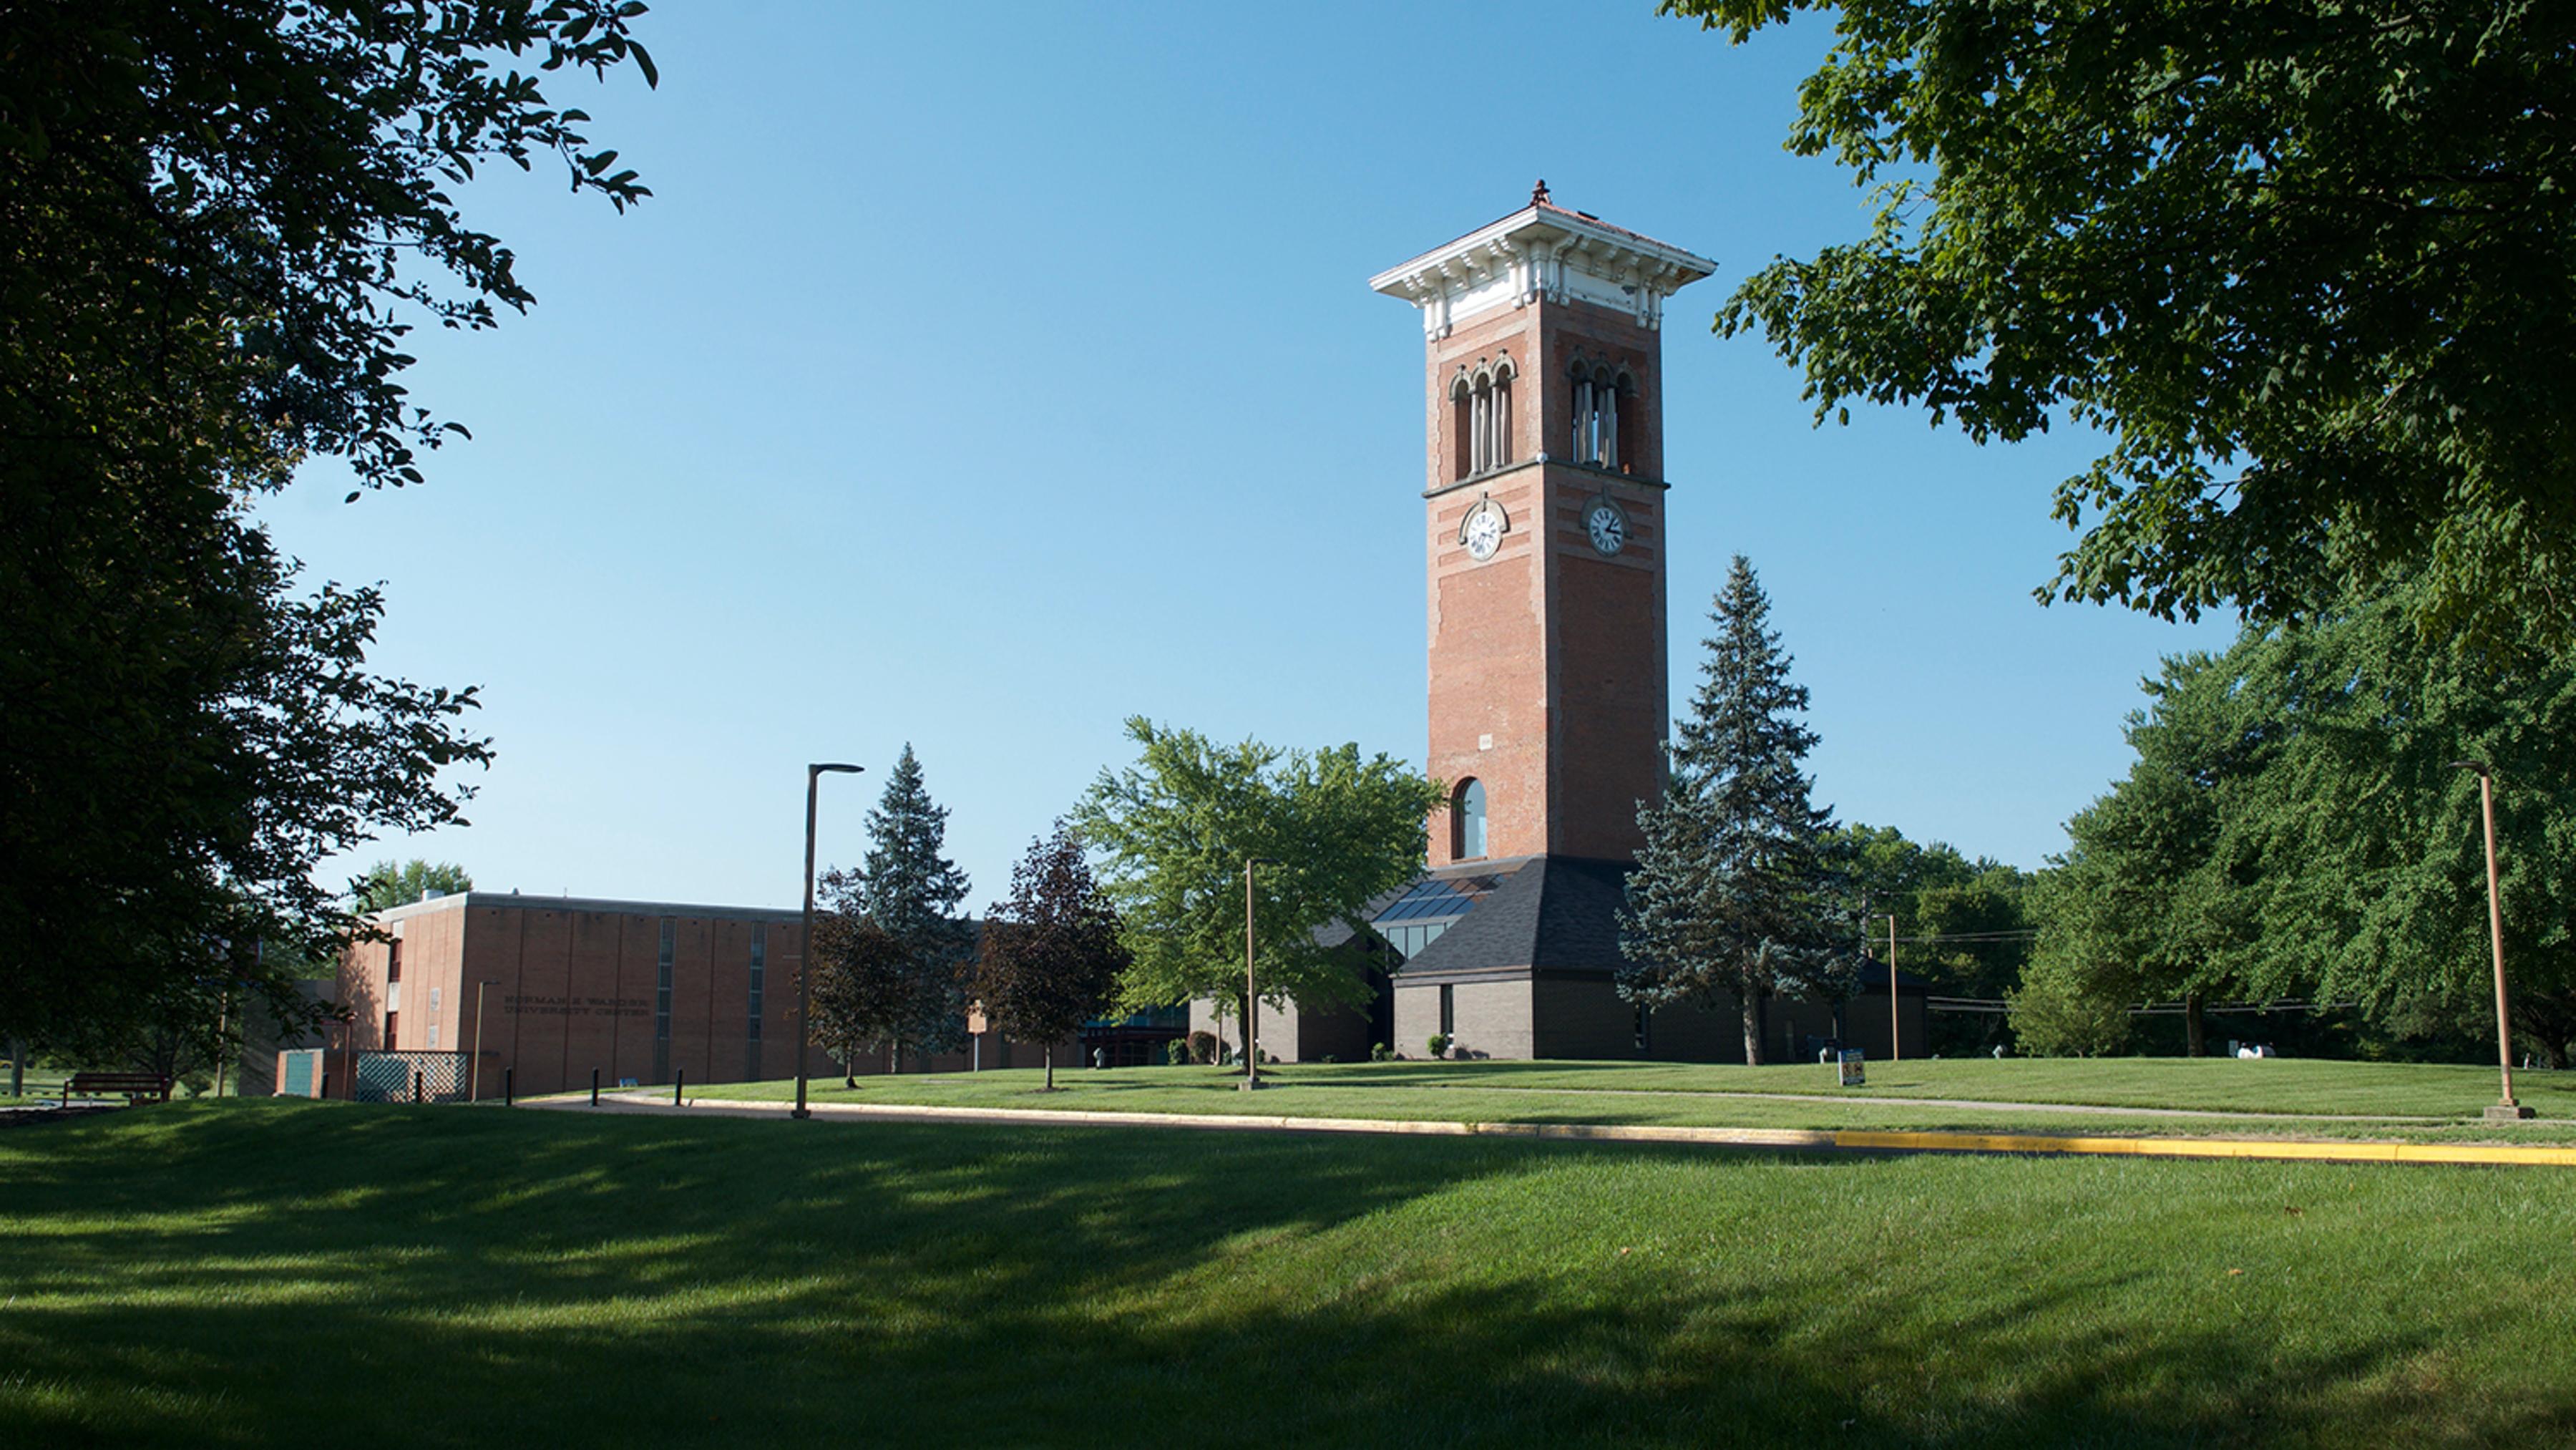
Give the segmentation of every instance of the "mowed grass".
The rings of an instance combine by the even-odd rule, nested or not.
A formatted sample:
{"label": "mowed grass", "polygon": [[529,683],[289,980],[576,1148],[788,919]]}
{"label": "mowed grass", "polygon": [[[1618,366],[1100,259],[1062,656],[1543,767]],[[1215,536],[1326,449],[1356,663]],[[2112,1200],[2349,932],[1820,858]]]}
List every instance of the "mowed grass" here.
{"label": "mowed grass", "polygon": [[[1831,1069],[1812,1064],[1759,1067],[1630,1063],[1436,1062],[1265,1067],[1261,1094],[1235,1092],[1236,1073],[1208,1066],[1057,1070],[1058,1092],[1042,1094],[1042,1073],[1026,1069],[862,1078],[853,1090],[832,1077],[812,1081],[814,1102],[1463,1121],[1756,1127],[2011,1130],[2053,1133],[2341,1137],[2540,1143],[2576,1141],[2576,1073],[2520,1073],[2516,1093],[2543,1115],[2534,1123],[2490,1128],[2480,1116],[2499,1091],[2492,1068],[2286,1060],[1927,1060],[1870,1066],[1864,1088],[1838,1089]],[[781,1101],[794,1095],[790,1080],[710,1086],[692,1097]],[[2161,1117],[2117,1109],[2178,1109],[2227,1117]],[[2070,1105],[2111,1109],[2104,1113],[2055,1111]]]}
{"label": "mowed grass", "polygon": [[1796,1157],[1591,1144],[761,1119],[209,1101],[0,1132],[0,1443],[29,1446],[356,1443],[376,1446],[890,1444],[1893,1445],[2539,1444],[2576,1439],[2576,1180],[2559,1171],[2060,1159]]}

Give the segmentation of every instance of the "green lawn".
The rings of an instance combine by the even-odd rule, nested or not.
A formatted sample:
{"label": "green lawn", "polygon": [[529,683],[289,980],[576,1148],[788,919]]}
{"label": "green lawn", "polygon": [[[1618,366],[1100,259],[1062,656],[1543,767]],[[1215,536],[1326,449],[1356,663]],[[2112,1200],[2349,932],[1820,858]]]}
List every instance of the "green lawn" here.
{"label": "green lawn", "polygon": [[[812,1100],[952,1106],[1479,1121],[1760,1127],[2015,1130],[2046,1132],[2321,1136],[2536,1143],[2576,1141],[2576,1073],[2526,1073],[2517,1077],[2517,1094],[2544,1115],[2539,1122],[2494,1130],[2479,1115],[2498,1090],[2493,1069],[2287,1060],[1934,1061],[1870,1066],[1867,1088],[1838,1090],[1828,1069],[1811,1064],[1757,1068],[1655,1064],[1498,1062],[1305,1065],[1263,1069],[1270,1091],[1240,1094],[1231,1071],[1204,1067],[1058,1071],[1056,1094],[1040,1094],[1041,1073],[1029,1070],[866,1078],[849,1090],[836,1077],[813,1082]],[[2179,1118],[1941,1106],[1910,1101],[1927,1097],[2010,1104],[2177,1108],[2242,1115],[2228,1118]],[[693,1097],[774,1100],[793,1096],[792,1080],[711,1086]],[[1783,1101],[1756,1094],[1810,1095],[1830,1101]]]}
{"label": "green lawn", "polygon": [[1479,1139],[1394,1139],[624,1116],[278,1102],[184,1103],[0,1132],[0,1443],[12,1445],[414,1445],[1331,1444],[2539,1444],[2576,1438],[2576,1187],[2559,1171],[2095,1160],[1807,1158]]}
{"label": "green lawn", "polygon": [[24,1074],[24,1098],[13,1097],[8,1091],[10,1083],[9,1068],[5,1059],[0,1059],[0,1104],[57,1098],[68,1072],[60,1069],[29,1067]]}

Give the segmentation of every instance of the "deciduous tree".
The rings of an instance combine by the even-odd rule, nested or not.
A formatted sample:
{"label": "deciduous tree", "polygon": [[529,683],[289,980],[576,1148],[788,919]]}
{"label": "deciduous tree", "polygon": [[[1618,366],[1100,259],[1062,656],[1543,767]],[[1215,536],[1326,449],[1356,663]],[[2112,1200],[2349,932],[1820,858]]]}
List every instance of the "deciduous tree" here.
{"label": "deciduous tree", "polygon": [[430,890],[449,895],[472,890],[472,877],[462,866],[452,863],[432,863],[420,857],[406,862],[380,861],[359,879],[353,908],[363,915],[422,900]]}
{"label": "deciduous tree", "polygon": [[[364,487],[418,481],[418,454],[455,431],[404,393],[405,334],[422,320],[474,329],[532,301],[500,239],[469,226],[451,194],[479,165],[557,157],[574,185],[624,207],[647,193],[543,93],[545,72],[652,66],[626,29],[638,6],[613,0],[431,0],[393,7],[337,1],[96,0],[11,6],[0,26],[0,645],[0,1023],[45,1040],[114,1038],[120,1019],[145,1032],[209,973],[209,942],[293,944],[267,960],[324,956],[351,918],[311,874],[319,860],[371,837],[452,822],[466,793],[441,773],[489,757],[460,722],[475,696],[371,676],[364,659],[384,603],[374,589],[300,588],[249,509],[311,458],[343,459]],[[286,1022],[303,1016],[287,978],[247,966]]]}
{"label": "deciduous tree", "polygon": [[1767,266],[1741,286],[1719,318],[1729,334],[1758,327],[1804,374],[1820,420],[1852,400],[1919,405],[1978,439],[2016,440],[2068,420],[2103,432],[2101,457],[2058,490],[2056,514],[2083,533],[2043,595],[2124,603],[2170,617],[2233,604],[2260,621],[2308,617],[2370,587],[2421,576],[2418,624],[2564,641],[2576,615],[2576,310],[2576,7],[2533,0],[1664,0],[1739,42],[1804,10],[1835,12],[1835,46],[1802,88],[1790,148],[1834,157],[1875,190],[1876,220],[1866,238]]}
{"label": "deciduous tree", "polygon": [[1122,940],[1119,914],[1091,870],[1079,835],[1060,819],[1049,836],[1036,841],[1015,868],[1010,898],[991,906],[983,923],[972,988],[990,1022],[1009,1038],[1045,1043],[1046,1089],[1053,1091],[1053,1045],[1070,1037],[1106,1008],[1133,957]]}
{"label": "deciduous tree", "polygon": [[1442,787],[1383,754],[1364,758],[1355,743],[1315,752],[1281,750],[1252,741],[1221,747],[1194,731],[1164,727],[1137,716],[1126,728],[1143,753],[1138,765],[1102,775],[1074,817],[1085,838],[1105,859],[1104,884],[1119,908],[1133,962],[1120,978],[1119,1004],[1136,1011],[1207,998],[1242,1006],[1246,859],[1263,856],[1281,863],[1255,871],[1257,953],[1262,1000],[1312,1009],[1359,1005],[1369,988],[1347,962],[1317,944],[1315,929],[1337,920],[1362,929],[1367,902],[1411,880],[1426,860],[1428,815],[1443,800]]}

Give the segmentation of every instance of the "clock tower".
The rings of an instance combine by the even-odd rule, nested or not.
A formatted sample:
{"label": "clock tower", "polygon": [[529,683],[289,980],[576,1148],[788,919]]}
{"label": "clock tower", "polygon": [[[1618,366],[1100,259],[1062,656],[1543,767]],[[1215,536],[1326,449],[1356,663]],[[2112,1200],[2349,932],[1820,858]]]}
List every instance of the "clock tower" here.
{"label": "clock tower", "polygon": [[1524,209],[1370,279],[1374,290],[1414,303],[1424,320],[1426,363],[1425,559],[1428,597],[1429,772],[1451,783],[1449,807],[1432,820],[1430,861],[1435,873],[1474,862],[1556,857],[1632,862],[1642,842],[1635,812],[1660,791],[1667,720],[1666,533],[1660,328],[1665,298],[1714,270],[1713,262],[1553,203],[1542,182]]}

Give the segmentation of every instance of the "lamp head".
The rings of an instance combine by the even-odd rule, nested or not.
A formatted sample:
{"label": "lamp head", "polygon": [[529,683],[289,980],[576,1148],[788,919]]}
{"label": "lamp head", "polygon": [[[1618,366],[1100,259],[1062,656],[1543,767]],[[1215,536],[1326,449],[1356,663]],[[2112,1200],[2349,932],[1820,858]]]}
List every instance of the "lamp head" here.
{"label": "lamp head", "polygon": [[865,767],[855,764],[826,762],[809,764],[809,774],[832,773],[862,773]]}
{"label": "lamp head", "polygon": [[2482,777],[2490,776],[2491,772],[2486,763],[2472,759],[2460,759],[2448,763],[2449,768],[2473,771]]}

